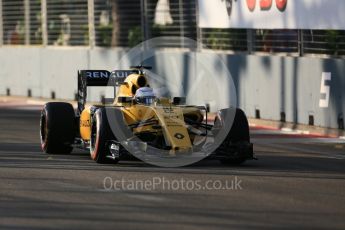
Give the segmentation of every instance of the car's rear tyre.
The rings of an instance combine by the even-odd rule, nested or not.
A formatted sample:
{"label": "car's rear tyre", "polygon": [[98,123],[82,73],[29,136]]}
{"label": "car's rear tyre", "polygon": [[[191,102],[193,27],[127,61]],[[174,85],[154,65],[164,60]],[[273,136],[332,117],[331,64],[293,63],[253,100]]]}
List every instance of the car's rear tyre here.
{"label": "car's rear tyre", "polygon": [[72,105],[68,103],[58,102],[48,102],[44,107],[41,113],[40,128],[41,145],[42,149],[45,153],[56,154],[69,154],[73,149],[73,145],[76,133],[75,114],[74,110]]}
{"label": "car's rear tyre", "polygon": [[91,127],[90,150],[90,154],[91,158],[98,163],[104,164],[105,163],[117,163],[119,159],[111,159],[107,157],[110,153],[109,146],[109,140],[113,140],[115,139],[109,124],[105,108],[99,108],[94,114],[92,118]]}

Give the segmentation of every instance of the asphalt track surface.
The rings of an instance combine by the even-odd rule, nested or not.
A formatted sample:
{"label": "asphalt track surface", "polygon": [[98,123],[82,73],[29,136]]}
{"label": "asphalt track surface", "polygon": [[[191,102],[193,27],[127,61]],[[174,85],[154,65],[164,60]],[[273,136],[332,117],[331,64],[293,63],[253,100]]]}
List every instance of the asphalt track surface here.
{"label": "asphalt track surface", "polygon": [[[249,161],[238,167],[225,166],[215,161],[203,161],[195,165],[181,168],[162,168],[151,166],[141,162],[122,162],[117,165],[99,165],[91,160],[87,152],[76,150],[70,155],[48,155],[41,152],[39,141],[39,111],[32,107],[12,108],[0,108],[0,229],[164,229],[324,229],[345,229],[345,145],[343,140],[326,138],[313,138],[304,136],[284,134],[277,131],[253,129],[252,136],[258,161]],[[190,183],[198,182],[202,187],[198,189],[190,184],[188,188],[182,186],[181,179]],[[158,185],[145,187],[137,181],[150,182],[154,180]],[[216,185],[204,188],[207,181],[216,181]],[[128,187],[133,181],[139,184],[136,188]],[[165,184],[158,184],[158,180],[165,180]],[[231,182],[237,182],[237,186],[231,186]],[[117,187],[108,188],[116,182]]]}

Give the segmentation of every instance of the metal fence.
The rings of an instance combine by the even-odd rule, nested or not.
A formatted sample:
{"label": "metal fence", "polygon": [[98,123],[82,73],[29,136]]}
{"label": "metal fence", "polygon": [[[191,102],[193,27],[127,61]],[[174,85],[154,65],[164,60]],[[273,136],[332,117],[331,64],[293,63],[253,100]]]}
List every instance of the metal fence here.
{"label": "metal fence", "polygon": [[[186,37],[196,40],[202,43],[201,49],[210,49],[226,52],[263,53],[274,53],[300,56],[307,55],[329,55],[333,57],[345,57],[345,31],[323,30],[282,30],[244,29],[229,29],[197,28],[197,0],[67,0],[0,0],[0,45],[34,45],[53,46],[132,47],[144,40],[159,36]],[[175,39],[167,39],[164,47],[182,47],[179,41]]]}
{"label": "metal fence", "polygon": [[88,7],[87,0],[71,0],[67,1],[57,0],[46,0],[47,6],[47,29],[48,45],[59,45],[63,46],[74,45],[88,45],[89,41],[88,36]]}
{"label": "metal fence", "polygon": [[24,23],[25,19],[24,12],[24,5],[23,1],[16,0],[12,1],[7,0],[3,0],[2,11],[3,20],[2,24],[3,30],[3,43],[6,44],[24,44],[25,40],[25,27]]}

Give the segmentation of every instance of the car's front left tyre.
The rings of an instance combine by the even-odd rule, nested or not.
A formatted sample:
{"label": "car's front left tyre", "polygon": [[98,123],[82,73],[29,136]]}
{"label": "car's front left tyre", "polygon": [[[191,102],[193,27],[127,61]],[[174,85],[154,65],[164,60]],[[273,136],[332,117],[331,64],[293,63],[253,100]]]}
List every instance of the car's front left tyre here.
{"label": "car's front left tyre", "polygon": [[113,159],[106,157],[110,155],[109,144],[108,142],[115,139],[109,124],[105,108],[99,108],[94,114],[92,118],[91,127],[90,150],[90,155],[92,159],[98,163],[117,163],[119,159]]}

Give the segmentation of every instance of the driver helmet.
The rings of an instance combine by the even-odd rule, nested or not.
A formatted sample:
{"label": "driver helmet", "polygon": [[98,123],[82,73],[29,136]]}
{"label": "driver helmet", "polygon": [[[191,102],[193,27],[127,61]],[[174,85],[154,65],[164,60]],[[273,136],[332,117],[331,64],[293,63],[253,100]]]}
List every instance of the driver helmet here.
{"label": "driver helmet", "polygon": [[154,102],[156,97],[154,93],[152,88],[148,87],[141,87],[136,91],[134,99],[139,104],[150,105]]}

